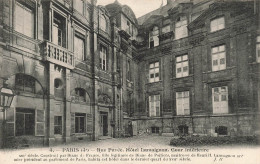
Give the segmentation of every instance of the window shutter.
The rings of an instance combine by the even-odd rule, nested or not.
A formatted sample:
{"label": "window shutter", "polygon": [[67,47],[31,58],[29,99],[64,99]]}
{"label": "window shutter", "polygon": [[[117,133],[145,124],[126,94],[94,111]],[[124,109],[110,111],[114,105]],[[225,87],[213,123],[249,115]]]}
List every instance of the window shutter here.
{"label": "window shutter", "polygon": [[87,114],[87,132],[88,134],[92,134],[93,130],[93,119],[92,114]]}
{"label": "window shutter", "polygon": [[15,134],[15,127],[14,129],[15,121],[15,117],[14,119],[15,113],[15,109],[14,107],[10,107],[10,108],[6,110],[6,136],[9,137],[14,136]]}
{"label": "window shutter", "polygon": [[71,135],[75,133],[75,113],[71,113]]}
{"label": "window shutter", "polygon": [[44,110],[36,110],[36,117],[35,121],[36,119],[35,130],[35,136],[44,136],[44,130],[45,132],[44,126],[45,122],[44,115]]}

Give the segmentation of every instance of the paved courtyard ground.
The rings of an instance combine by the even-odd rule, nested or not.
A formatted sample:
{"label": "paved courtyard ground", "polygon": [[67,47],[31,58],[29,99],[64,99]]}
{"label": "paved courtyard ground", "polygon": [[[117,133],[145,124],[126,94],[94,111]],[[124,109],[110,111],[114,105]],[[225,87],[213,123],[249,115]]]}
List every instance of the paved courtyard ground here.
{"label": "paved courtyard ground", "polygon": [[[58,163],[64,164],[85,163],[94,163],[122,164],[127,163],[131,164],[142,163],[156,164],[167,163],[187,164],[192,163],[215,163],[226,164],[224,163],[233,164],[260,164],[260,159],[259,155],[260,149],[255,147],[239,147],[235,148],[229,147],[230,148],[222,147],[221,148],[215,147],[176,147],[170,146],[170,141],[173,137],[163,136],[134,136],[136,137],[124,138],[116,138],[94,141],[82,141],[50,147],[38,148],[17,149],[13,150],[0,150],[0,164],[18,164],[23,163],[27,164]],[[167,149],[167,152],[142,152],[141,149]],[[203,150],[206,149],[209,151],[203,151],[199,152],[195,151],[186,151],[190,149],[199,149]],[[127,147],[139,151],[133,152],[126,152]],[[71,160],[73,157],[74,161],[58,161],[61,159],[66,159]],[[112,149],[111,148],[119,151],[114,152],[109,152],[108,149]],[[131,161],[130,153],[136,162]],[[39,161],[29,161],[34,159],[42,159]],[[46,162],[42,161],[43,159],[52,160]],[[102,159],[106,159],[108,161],[102,161]],[[147,154],[153,154],[149,157]],[[28,161],[24,161],[24,159],[28,159]],[[118,150],[123,150],[122,153]],[[176,161],[170,161],[171,159]],[[103,150],[107,152],[102,152]]]}

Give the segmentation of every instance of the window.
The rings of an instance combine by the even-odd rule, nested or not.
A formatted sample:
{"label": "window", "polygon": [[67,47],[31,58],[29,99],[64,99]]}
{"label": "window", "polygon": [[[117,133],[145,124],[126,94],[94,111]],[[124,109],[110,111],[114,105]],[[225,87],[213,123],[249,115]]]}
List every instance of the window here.
{"label": "window", "polygon": [[131,80],[131,73],[130,60],[128,60],[127,63],[127,79],[130,80]]}
{"label": "window", "polygon": [[55,44],[66,48],[66,19],[59,14],[55,12],[54,12],[53,29],[52,28],[53,32],[52,35],[53,43]]}
{"label": "window", "polygon": [[225,45],[221,45],[219,46],[213,47],[211,51],[212,57],[212,71],[217,71],[226,69],[226,58]]}
{"label": "window", "polygon": [[76,88],[75,90],[76,96],[76,100],[77,100],[81,102],[85,102],[86,101],[85,97],[85,93],[86,94],[84,89],[80,88]]}
{"label": "window", "polygon": [[164,34],[170,32],[170,25],[166,25],[168,26],[164,26],[162,29],[162,34]]}
{"label": "window", "polygon": [[76,113],[75,116],[75,133],[84,133],[86,132],[85,125],[86,115],[81,113]]}
{"label": "window", "polygon": [[187,18],[183,16],[184,17],[179,17],[179,18],[176,23],[175,26],[175,38],[178,39],[183,38],[188,36],[187,22]]}
{"label": "window", "polygon": [[188,128],[190,128],[186,125],[182,125],[178,126],[179,133],[182,135],[188,135]]}
{"label": "window", "polygon": [[151,127],[152,133],[159,134],[159,127]]}
{"label": "window", "polygon": [[16,132],[16,136],[30,135],[34,135],[35,127],[35,114],[34,110],[28,109],[16,109],[16,129],[15,127]]}
{"label": "window", "polygon": [[156,116],[160,116],[160,95],[151,95],[153,96],[149,96],[149,116],[152,117]]}
{"label": "window", "polygon": [[57,89],[61,89],[63,84],[61,79],[56,78],[54,81],[54,87]]}
{"label": "window", "polygon": [[35,25],[34,18],[34,11],[31,9],[17,2],[15,4],[15,29],[16,31],[21,33],[25,35],[33,38],[34,36],[34,23]]}
{"label": "window", "polygon": [[217,133],[219,135],[227,135],[228,134],[227,127],[223,126],[218,126],[216,127],[215,128],[215,133]]}
{"label": "window", "polygon": [[106,19],[104,15],[105,14],[101,14],[100,19],[100,26],[101,30],[106,31],[107,31],[107,26]]}
{"label": "window", "polygon": [[213,32],[220,30],[225,28],[225,21],[224,17],[220,17],[220,18],[213,19],[210,23],[210,31]]}
{"label": "window", "polygon": [[213,108],[213,112],[214,114],[221,113],[228,113],[228,87],[226,86],[221,86],[223,87],[218,87],[212,88],[212,94]]}
{"label": "window", "polygon": [[32,77],[28,75],[21,74],[17,74],[15,78],[15,86],[17,90],[27,92],[35,93],[35,79]]}
{"label": "window", "polygon": [[107,68],[107,48],[102,45],[100,45],[100,66],[102,70],[106,70]]}
{"label": "window", "polygon": [[188,55],[184,55],[176,57],[176,78],[185,77],[189,75],[189,73],[188,68],[189,70],[188,63]]}
{"label": "window", "polygon": [[79,37],[75,35],[74,38],[74,51],[77,59],[80,60],[85,60],[84,50],[85,48],[85,44],[84,40]]}
{"label": "window", "polygon": [[150,48],[151,48],[155,47],[159,45],[159,36],[158,38],[159,34],[159,30],[157,26],[155,26],[152,30],[151,32],[150,30],[149,37],[149,41],[150,45],[149,43]]}
{"label": "window", "polygon": [[83,0],[74,0],[74,7],[79,13],[83,14],[84,10],[84,4]]}
{"label": "window", "polygon": [[156,63],[151,63],[149,66],[149,82],[155,82],[159,81],[159,62],[154,62]]}
{"label": "window", "polygon": [[189,91],[185,91],[183,92],[176,92],[176,107],[177,115],[190,115],[190,102]]}
{"label": "window", "polygon": [[62,116],[54,116],[54,134],[60,134],[61,136],[62,132]]}
{"label": "window", "polygon": [[257,58],[257,62],[260,63],[260,36],[257,36],[257,40],[256,51]]}

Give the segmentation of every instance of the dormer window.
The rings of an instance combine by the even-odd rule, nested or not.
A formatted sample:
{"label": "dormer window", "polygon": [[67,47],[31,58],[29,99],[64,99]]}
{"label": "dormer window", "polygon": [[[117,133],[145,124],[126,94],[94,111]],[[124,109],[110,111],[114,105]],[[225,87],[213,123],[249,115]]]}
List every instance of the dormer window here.
{"label": "dormer window", "polygon": [[155,47],[159,45],[159,36],[158,38],[159,34],[159,28],[156,26],[154,26],[152,30],[151,32],[150,30],[149,37],[149,47],[151,48]]}
{"label": "dormer window", "polygon": [[107,26],[106,22],[106,18],[105,18],[104,14],[101,14],[100,19],[100,26],[101,30],[105,31],[106,33]]}
{"label": "dormer window", "polygon": [[163,27],[162,30],[162,34],[164,34],[170,32],[170,25],[167,25]]}
{"label": "dormer window", "polygon": [[213,32],[218,31],[225,28],[225,21],[224,17],[221,17],[211,20],[210,25],[210,31]]}
{"label": "dormer window", "polygon": [[188,36],[187,22],[187,18],[184,16],[178,18],[176,23],[175,26],[175,33],[176,39],[178,39],[183,38]]}

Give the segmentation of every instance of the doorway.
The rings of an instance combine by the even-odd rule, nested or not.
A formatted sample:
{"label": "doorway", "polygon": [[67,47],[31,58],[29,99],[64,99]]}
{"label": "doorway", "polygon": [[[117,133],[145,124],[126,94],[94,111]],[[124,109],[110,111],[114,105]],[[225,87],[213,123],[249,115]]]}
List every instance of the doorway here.
{"label": "doorway", "polygon": [[106,112],[100,112],[100,131],[102,136],[108,136],[108,113]]}

